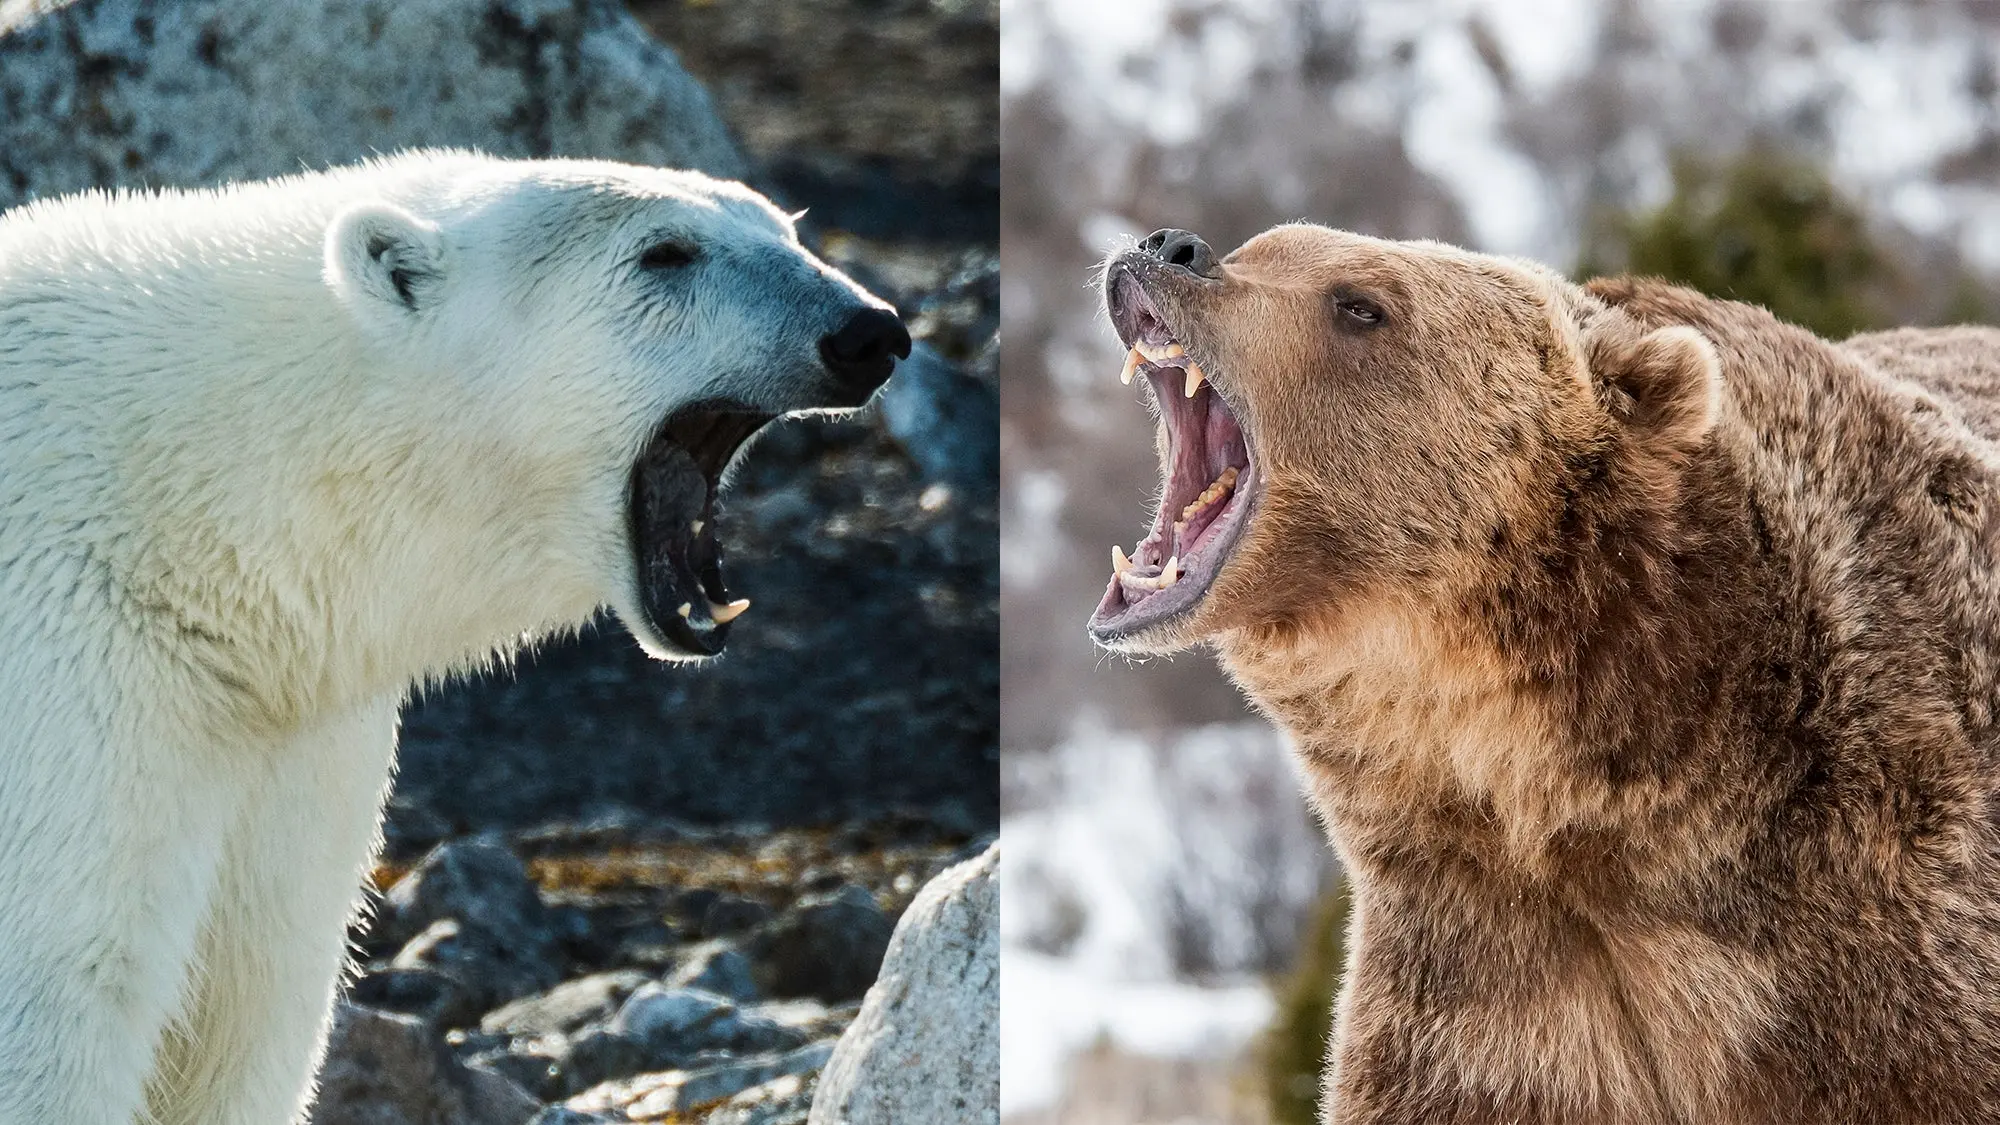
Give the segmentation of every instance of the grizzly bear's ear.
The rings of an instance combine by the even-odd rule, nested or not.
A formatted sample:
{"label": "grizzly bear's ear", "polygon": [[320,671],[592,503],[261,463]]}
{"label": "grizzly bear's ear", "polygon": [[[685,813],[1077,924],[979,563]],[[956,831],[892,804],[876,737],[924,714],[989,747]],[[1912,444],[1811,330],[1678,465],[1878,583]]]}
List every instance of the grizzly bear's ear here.
{"label": "grizzly bear's ear", "polygon": [[1644,333],[1628,319],[1612,314],[1607,325],[1594,325],[1588,341],[1590,370],[1608,409],[1624,424],[1666,450],[1683,451],[1699,446],[1714,424],[1719,407],[1721,377],[1719,359],[1711,342],[1691,326],[1671,326]]}
{"label": "grizzly bear's ear", "polygon": [[358,309],[369,304],[402,313],[417,312],[425,306],[443,275],[444,242],[438,226],[382,201],[361,204],[337,216],[327,230],[324,252],[324,274],[326,282]]}

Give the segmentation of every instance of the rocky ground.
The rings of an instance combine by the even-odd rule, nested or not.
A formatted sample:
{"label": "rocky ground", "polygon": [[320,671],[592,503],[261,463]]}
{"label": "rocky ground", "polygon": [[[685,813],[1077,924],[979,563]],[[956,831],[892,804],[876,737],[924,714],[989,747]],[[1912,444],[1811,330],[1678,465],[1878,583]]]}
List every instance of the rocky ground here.
{"label": "rocky ground", "polygon": [[520,1122],[646,1121],[773,1125],[804,1122],[817,1074],[872,983],[896,920],[931,876],[986,847],[956,826],[914,816],[772,832],[696,827],[630,816],[450,840],[413,862],[385,862],[375,877],[383,889],[375,917],[350,936],[364,963],[338,1023],[314,1125],[359,1125],[377,1120],[436,1120],[442,1125],[516,1125]]}

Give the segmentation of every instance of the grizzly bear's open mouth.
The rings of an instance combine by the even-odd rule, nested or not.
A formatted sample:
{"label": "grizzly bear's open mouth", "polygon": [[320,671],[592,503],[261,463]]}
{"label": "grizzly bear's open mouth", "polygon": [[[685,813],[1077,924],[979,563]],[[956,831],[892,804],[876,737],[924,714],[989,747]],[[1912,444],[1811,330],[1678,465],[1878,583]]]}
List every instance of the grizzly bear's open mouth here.
{"label": "grizzly bear's open mouth", "polygon": [[694,656],[714,655],[723,649],[730,622],[748,607],[747,599],[731,599],[721,573],[721,549],[715,532],[714,505],[721,478],[741,446],[774,415],[725,404],[708,404],[676,412],[662,425],[631,470],[628,518],[641,609],[655,634]]}
{"label": "grizzly bear's open mouth", "polygon": [[1160,414],[1168,446],[1165,476],[1151,531],[1128,556],[1119,545],[1112,548],[1113,577],[1088,626],[1099,643],[1113,644],[1189,611],[1205,596],[1240,537],[1255,502],[1257,475],[1248,439],[1234,409],[1209,378],[1210,373],[1175,333],[1136,277],[1126,271],[1112,281],[1108,312],[1128,351],[1121,379],[1128,383],[1135,374],[1144,375]]}

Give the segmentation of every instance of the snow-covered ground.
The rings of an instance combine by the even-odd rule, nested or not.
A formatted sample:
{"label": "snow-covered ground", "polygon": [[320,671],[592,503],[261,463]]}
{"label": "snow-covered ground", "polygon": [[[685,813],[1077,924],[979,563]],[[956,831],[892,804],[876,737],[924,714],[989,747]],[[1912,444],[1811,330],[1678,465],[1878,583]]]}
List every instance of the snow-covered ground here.
{"label": "snow-covered ground", "polygon": [[1060,1095],[1064,1063],[1072,1053],[1104,1040],[1140,1056],[1223,1057],[1236,1053],[1269,1019],[1273,1003],[1260,975],[1284,963],[1302,917],[1332,870],[1328,845],[1301,799],[1289,749],[1267,725],[1244,723],[1197,728],[1159,741],[1085,721],[1071,739],[1046,754],[1011,757],[1005,765],[1002,955],[1003,1115],[1044,1107]]}

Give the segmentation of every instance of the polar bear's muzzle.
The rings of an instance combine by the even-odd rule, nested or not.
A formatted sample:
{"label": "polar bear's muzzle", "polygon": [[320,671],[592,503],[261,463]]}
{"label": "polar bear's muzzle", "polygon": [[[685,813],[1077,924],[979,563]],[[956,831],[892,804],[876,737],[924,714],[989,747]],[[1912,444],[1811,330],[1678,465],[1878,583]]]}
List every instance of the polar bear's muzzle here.
{"label": "polar bear's muzzle", "polygon": [[723,404],[679,410],[661,426],[632,469],[628,513],[640,608],[654,634],[693,656],[715,655],[723,649],[730,623],[749,603],[730,598],[721,573],[721,548],[715,533],[713,508],[720,480],[731,459],[752,434],[772,419],[773,415]]}

